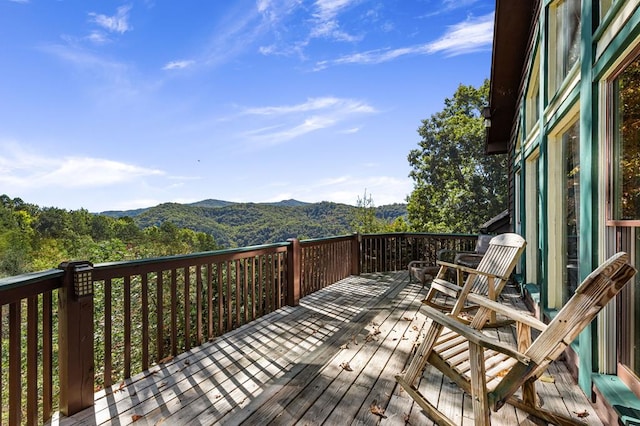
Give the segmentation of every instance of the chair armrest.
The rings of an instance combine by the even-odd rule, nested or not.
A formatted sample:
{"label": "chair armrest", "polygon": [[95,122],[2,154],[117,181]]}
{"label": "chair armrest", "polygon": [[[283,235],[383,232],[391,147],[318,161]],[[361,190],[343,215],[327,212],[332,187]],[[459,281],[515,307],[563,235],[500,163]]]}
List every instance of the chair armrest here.
{"label": "chair armrest", "polygon": [[503,315],[515,321],[529,326],[540,331],[544,331],[548,326],[534,317],[523,313],[522,312],[488,298],[474,293],[467,294],[467,300],[473,303],[481,306]]}
{"label": "chair armrest", "polygon": [[528,366],[532,359],[519,352],[515,349],[497,340],[487,336],[475,329],[458,321],[454,318],[428,306],[424,306],[422,309],[427,317],[462,336],[470,342],[476,344],[485,348],[495,350],[515,359]]}
{"label": "chair armrest", "polygon": [[412,261],[408,263],[407,268],[408,269],[412,268],[413,267],[422,267],[427,266],[432,264],[432,262],[430,261]]}

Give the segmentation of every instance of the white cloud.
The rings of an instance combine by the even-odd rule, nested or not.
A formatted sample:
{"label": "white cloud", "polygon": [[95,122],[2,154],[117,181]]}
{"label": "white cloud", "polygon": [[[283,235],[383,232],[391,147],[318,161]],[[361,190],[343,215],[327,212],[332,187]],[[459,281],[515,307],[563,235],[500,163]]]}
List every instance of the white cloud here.
{"label": "white cloud", "polygon": [[449,56],[453,56],[491,48],[493,32],[493,22],[494,14],[492,13],[474,19],[470,19],[461,23],[449,27],[445,34],[438,39],[429,43],[394,49],[379,49],[347,55],[336,59],[317,62],[315,67],[316,71],[332,66],[347,64],[377,64],[391,61],[406,56],[424,55],[441,52]]}
{"label": "white cloud", "polygon": [[179,60],[177,61],[172,61],[167,63],[162,69],[165,70],[184,69],[193,66],[196,62],[192,60]]}
{"label": "white cloud", "polygon": [[310,32],[310,38],[325,38],[340,41],[353,42],[361,40],[364,36],[360,35],[352,35],[342,29],[337,18],[339,14],[353,5],[359,2],[359,0],[316,0],[315,5],[315,11],[313,14],[314,25]]}
{"label": "white cloud", "polygon": [[98,14],[93,12],[89,13],[93,22],[110,32],[116,32],[122,34],[132,29],[129,24],[129,12],[133,6],[129,5],[126,5],[117,8],[116,14],[112,16],[108,16],[103,14]]}
{"label": "white cloud", "polygon": [[254,115],[268,121],[274,120],[277,124],[267,123],[263,126],[246,132],[241,135],[244,139],[269,146],[283,143],[315,131],[333,127],[358,115],[375,113],[376,109],[363,101],[331,97],[323,97],[319,98],[310,98],[306,102],[294,105],[257,107],[247,108],[243,111],[243,115]]}
{"label": "white cloud", "polygon": [[358,2],[358,0],[316,0],[315,4],[316,10],[315,15],[319,20],[324,21],[328,21],[333,19],[344,9],[353,4]]}
{"label": "white cloud", "polygon": [[429,53],[442,52],[449,55],[456,55],[473,52],[486,49],[491,47],[493,35],[494,12],[486,15],[460,23],[450,27],[442,37],[426,46]]}
{"label": "white cloud", "polygon": [[92,42],[92,43],[100,45],[105,44],[111,41],[111,40],[104,32],[100,31],[94,31],[86,37],[86,38]]}
{"label": "white cloud", "polygon": [[0,183],[15,188],[34,189],[51,188],[94,188],[127,183],[143,177],[165,175],[162,171],[107,159],[76,156],[69,156],[57,158],[34,153],[23,148],[14,143],[4,143],[0,158]]}

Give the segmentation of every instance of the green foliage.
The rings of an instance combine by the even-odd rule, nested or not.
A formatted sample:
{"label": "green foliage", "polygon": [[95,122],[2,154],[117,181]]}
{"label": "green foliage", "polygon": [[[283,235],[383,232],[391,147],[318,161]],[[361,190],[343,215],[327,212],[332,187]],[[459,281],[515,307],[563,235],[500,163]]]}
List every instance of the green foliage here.
{"label": "green foliage", "polygon": [[407,210],[409,221],[413,230],[427,232],[477,232],[480,225],[505,210],[507,203],[507,178],[506,156],[489,156],[484,153],[484,126],[481,111],[488,101],[489,83],[486,79],[479,88],[460,85],[452,98],[447,98],[443,110],[422,121],[422,125],[418,130],[421,140],[418,147],[409,153],[408,160],[412,168],[410,176],[414,181],[414,190],[408,198]]}
{"label": "green foliage", "polygon": [[121,217],[117,218],[92,214],[85,210],[69,211],[57,208],[42,208],[24,203],[20,198],[12,199],[3,194],[0,198],[0,276],[9,276],[57,267],[61,262],[69,260],[88,260],[95,263],[133,259],[214,250],[220,248],[212,235],[188,229],[183,229],[169,221],[165,221],[158,227],[152,227],[142,231],[130,217]]}
{"label": "green foliage", "polygon": [[[86,210],[68,211],[57,208],[40,208],[3,195],[0,199],[0,276],[9,276],[27,272],[54,268],[65,260],[88,260],[94,263],[135,259],[207,251],[223,248],[251,246],[285,241],[290,238],[316,238],[360,232],[377,232],[406,231],[406,222],[401,217],[406,214],[406,207],[400,204],[375,208],[370,195],[363,212],[376,217],[368,218],[367,228],[353,228],[352,221],[357,207],[330,202],[304,203],[292,200],[269,204],[237,203],[208,200],[190,205],[166,203],[152,208],[134,211],[134,217],[128,217],[125,212],[111,212],[107,215],[90,213]],[[216,204],[221,207],[205,207]]]}

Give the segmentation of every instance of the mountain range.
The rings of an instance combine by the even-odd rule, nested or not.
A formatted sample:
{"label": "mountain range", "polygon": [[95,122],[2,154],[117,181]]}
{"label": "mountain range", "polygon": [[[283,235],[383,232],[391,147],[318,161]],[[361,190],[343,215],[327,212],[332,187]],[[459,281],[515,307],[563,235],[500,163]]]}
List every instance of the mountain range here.
{"label": "mountain range", "polygon": [[[149,208],[121,211],[104,211],[99,214],[114,217],[131,217],[139,227],[158,226],[168,220],[177,226],[211,234],[219,245],[226,248],[250,246],[284,241],[294,237],[302,239],[319,238],[354,233],[352,225],[357,207],[345,204],[329,202],[309,203],[291,199],[273,203],[241,203],[212,199],[208,199],[188,204],[172,203],[165,203]],[[392,204],[375,208],[377,217],[386,221],[392,221],[398,217],[406,217],[406,204]]]}

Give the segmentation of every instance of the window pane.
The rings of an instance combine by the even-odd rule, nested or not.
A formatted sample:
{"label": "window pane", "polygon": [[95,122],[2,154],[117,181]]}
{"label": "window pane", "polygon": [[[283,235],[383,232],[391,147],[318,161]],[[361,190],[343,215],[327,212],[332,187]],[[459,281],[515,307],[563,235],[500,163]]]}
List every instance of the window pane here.
{"label": "window pane", "polygon": [[614,82],[614,102],[615,106],[614,125],[614,140],[612,165],[613,169],[613,187],[612,194],[613,218],[620,220],[635,220],[640,219],[640,59],[635,59]]}
{"label": "window pane", "polygon": [[563,294],[563,303],[565,303],[574,293],[579,283],[579,257],[578,253],[579,243],[579,218],[580,198],[579,175],[580,171],[579,162],[579,122],[576,122],[567,132],[562,135],[563,153],[563,158],[565,159],[564,170],[565,181],[564,192],[564,212],[566,212],[565,221],[565,239],[564,243],[565,251],[565,272]]}
{"label": "window pane", "polygon": [[563,0],[558,2],[553,10],[555,14],[556,68],[555,72],[556,80],[556,89],[560,86],[567,75],[573,66],[578,61],[580,52],[580,23],[581,9],[580,0]]}

